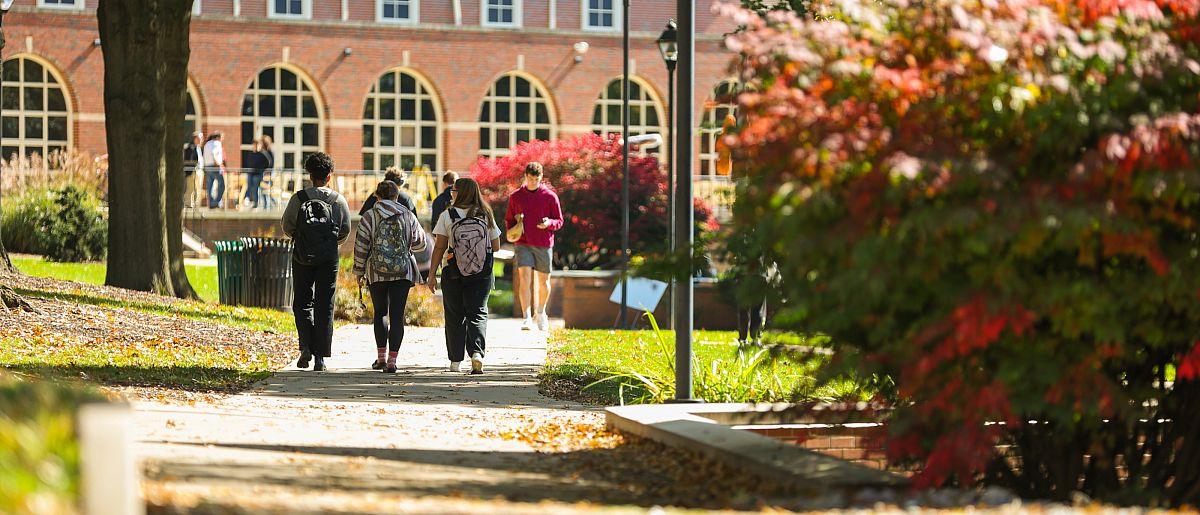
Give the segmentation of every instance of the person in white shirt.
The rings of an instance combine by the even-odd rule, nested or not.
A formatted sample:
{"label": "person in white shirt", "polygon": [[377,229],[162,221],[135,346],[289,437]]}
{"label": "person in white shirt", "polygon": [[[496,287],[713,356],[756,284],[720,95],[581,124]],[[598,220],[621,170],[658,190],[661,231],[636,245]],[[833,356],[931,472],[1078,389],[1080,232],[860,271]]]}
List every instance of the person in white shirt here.
{"label": "person in white shirt", "polygon": [[482,374],[488,314],[487,300],[494,285],[492,253],[499,249],[500,230],[491,209],[481,196],[477,182],[469,178],[459,178],[451,188],[451,206],[441,214],[434,227],[435,242],[427,284],[430,291],[436,291],[439,285],[437,272],[448,249],[451,256],[442,269],[441,282],[445,315],[446,341],[451,371],[459,371],[465,356],[471,359],[471,374]]}
{"label": "person in white shirt", "polygon": [[220,207],[225,191],[225,182],[224,177],[226,170],[225,166],[226,162],[222,146],[223,132],[215,131],[208,138],[203,147],[204,183],[205,193],[208,200],[208,207],[214,209]]}

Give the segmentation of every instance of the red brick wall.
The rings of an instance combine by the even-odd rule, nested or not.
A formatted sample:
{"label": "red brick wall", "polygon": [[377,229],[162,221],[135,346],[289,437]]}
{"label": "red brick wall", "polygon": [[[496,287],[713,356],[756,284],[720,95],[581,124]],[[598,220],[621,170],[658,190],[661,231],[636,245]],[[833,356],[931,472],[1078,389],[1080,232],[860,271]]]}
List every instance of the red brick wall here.
{"label": "red brick wall", "polygon": [[881,448],[870,437],[879,428],[843,427],[837,426],[825,428],[768,428],[749,428],[745,430],[798,445],[823,454],[880,469],[888,468]]}
{"label": "red brick wall", "polygon": [[[518,67],[518,55],[524,56],[524,71],[543,82],[551,94],[561,135],[588,130],[594,101],[606,83],[621,73],[620,34],[583,33],[566,20],[582,6],[578,0],[558,0],[559,31],[547,32],[548,1],[526,2],[524,14],[527,27],[544,27],[539,30],[483,30],[425,23],[452,23],[451,1],[423,0],[421,28],[374,24],[374,1],[352,0],[350,9],[357,23],[265,20],[265,0],[242,0],[240,18],[232,18],[232,0],[202,0],[202,15],[193,21],[190,75],[203,100],[204,131],[223,130],[231,147],[240,139],[240,104],[243,91],[262,68],[285,61],[308,76],[323,97],[324,146],[342,168],[361,168],[361,130],[358,124],[365,95],[381,73],[402,63],[407,50],[410,67],[425,75],[439,93],[445,119],[458,127],[446,131],[442,149],[443,168],[464,170],[476,159],[478,139],[476,125],[481,99],[495,78]],[[6,15],[7,55],[26,51],[25,39],[32,36],[32,53],[51,62],[66,78],[75,113],[73,133],[75,147],[96,154],[104,153],[102,50],[91,45],[98,36],[93,11],[74,13],[25,8]],[[671,17],[673,1],[639,2],[633,18],[642,32],[631,42],[635,72],[662,93],[666,88],[666,72],[654,42],[666,18]],[[726,76],[731,54],[720,48],[717,25],[703,8],[697,17],[710,36],[698,44],[696,99],[706,98],[713,85]],[[314,18],[340,19],[341,0],[313,0]],[[478,25],[480,1],[462,0],[464,25]],[[573,62],[573,43],[588,40],[591,48],[580,65]],[[239,152],[229,152],[231,164],[240,165]],[[352,48],[352,56],[343,55],[343,48]]]}

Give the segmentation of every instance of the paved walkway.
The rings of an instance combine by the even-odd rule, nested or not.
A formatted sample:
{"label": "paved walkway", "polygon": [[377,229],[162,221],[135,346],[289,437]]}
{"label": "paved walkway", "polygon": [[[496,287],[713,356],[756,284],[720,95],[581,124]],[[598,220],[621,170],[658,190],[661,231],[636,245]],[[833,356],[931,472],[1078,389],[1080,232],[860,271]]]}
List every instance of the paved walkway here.
{"label": "paved walkway", "polygon": [[608,485],[567,475],[560,461],[535,452],[528,445],[488,433],[529,426],[531,422],[601,423],[599,411],[538,395],[536,374],[545,357],[545,335],[519,331],[519,320],[496,319],[489,326],[489,358],[483,376],[448,372],[441,329],[410,328],[399,358],[400,373],[390,375],[368,369],[375,353],[370,326],[346,326],[335,331],[334,355],[325,374],[287,368],[253,390],[212,403],[187,406],[139,402],[137,420],[146,472],[146,492],[149,499],[212,507],[214,513],[234,505],[267,512],[315,511],[466,513],[488,512],[537,513],[585,510]]}

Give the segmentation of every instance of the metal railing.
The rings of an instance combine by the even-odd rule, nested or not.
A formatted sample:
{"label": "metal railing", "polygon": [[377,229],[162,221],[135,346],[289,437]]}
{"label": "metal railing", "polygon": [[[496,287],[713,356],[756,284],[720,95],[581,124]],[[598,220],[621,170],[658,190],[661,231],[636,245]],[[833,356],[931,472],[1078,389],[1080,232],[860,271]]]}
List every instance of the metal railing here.
{"label": "metal railing", "polygon": [[[252,181],[256,179],[253,170],[242,168],[227,168],[224,177],[224,195],[214,209],[223,210],[238,210],[281,211],[293,194],[310,184],[306,174],[302,171],[267,170],[262,177],[257,196],[252,195]],[[352,210],[357,211],[384,178],[384,171],[360,170],[337,170],[331,187],[345,196]],[[695,176],[693,188],[696,198],[704,200],[711,206],[717,221],[727,221],[731,216],[734,197],[734,184],[728,176]],[[443,172],[433,171],[407,171],[405,185],[402,189],[412,198],[420,212],[426,212],[434,199],[440,191],[439,181]],[[194,183],[194,194],[184,202],[196,208],[209,208],[208,197],[204,191],[205,179],[203,170],[199,170],[190,177]]]}

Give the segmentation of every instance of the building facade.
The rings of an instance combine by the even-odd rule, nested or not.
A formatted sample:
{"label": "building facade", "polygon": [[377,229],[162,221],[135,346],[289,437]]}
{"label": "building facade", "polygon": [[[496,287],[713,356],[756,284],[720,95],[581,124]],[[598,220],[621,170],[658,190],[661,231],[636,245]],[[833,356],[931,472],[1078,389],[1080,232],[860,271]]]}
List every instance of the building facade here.
{"label": "building facade", "polygon": [[[308,152],[328,151],[341,169],[380,170],[393,164],[403,169],[466,170],[480,156],[502,156],[518,141],[559,138],[591,132],[620,131],[621,17],[631,17],[631,132],[666,132],[667,73],[655,41],[675,11],[673,0],[635,0],[626,14],[619,0],[195,0],[191,34],[188,124],[206,132],[223,131],[231,166],[239,166],[254,137],[265,134],[274,139],[277,167],[294,170]],[[95,17],[96,0],[18,0],[5,19],[2,120],[3,154],[42,155],[65,148],[105,154],[102,47]],[[715,134],[727,109],[713,93],[730,89],[732,54],[722,48],[723,35],[733,29],[732,24],[703,8],[697,13],[696,118],[700,124],[698,174],[715,174]]]}

